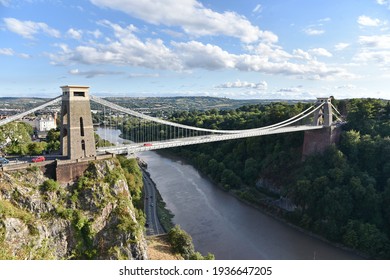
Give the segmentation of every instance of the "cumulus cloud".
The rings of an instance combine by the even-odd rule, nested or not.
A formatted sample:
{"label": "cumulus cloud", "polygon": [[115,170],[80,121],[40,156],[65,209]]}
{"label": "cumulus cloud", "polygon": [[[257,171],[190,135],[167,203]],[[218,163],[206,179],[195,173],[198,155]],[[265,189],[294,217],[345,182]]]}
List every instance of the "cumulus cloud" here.
{"label": "cumulus cloud", "polygon": [[68,36],[69,36],[74,39],[79,40],[83,37],[82,36],[83,31],[81,30],[76,30],[72,28],[70,28],[67,32]]}
{"label": "cumulus cloud", "polygon": [[268,86],[266,81],[262,81],[258,83],[243,81],[238,80],[234,82],[228,82],[224,84],[218,85],[217,88],[248,88],[262,90],[267,90]]}
{"label": "cumulus cloud", "polygon": [[359,43],[361,44],[362,48],[355,56],[353,59],[356,61],[366,63],[372,62],[376,63],[381,66],[390,66],[390,35],[375,35],[371,36],[359,36]]}
{"label": "cumulus cloud", "polygon": [[377,63],[378,65],[383,66],[387,65],[388,67],[390,64],[390,50],[363,50],[359,52],[358,52],[354,58],[355,61],[366,63],[371,62]]}
{"label": "cumulus cloud", "polygon": [[333,56],[330,52],[323,48],[313,48],[315,49],[311,49],[310,48],[309,53],[316,56],[331,57]]}
{"label": "cumulus cloud", "polygon": [[[135,35],[139,31],[135,26],[129,25],[124,27],[104,20],[98,24],[111,29],[114,38],[108,38],[102,43],[90,41],[70,49],[66,44],[58,44],[59,52],[49,54],[52,64],[58,64],[69,65],[78,63],[90,65],[123,65],[133,67],[144,67],[150,69],[160,69],[178,71],[186,71],[196,69],[216,70],[233,69],[241,71],[247,71],[294,76],[304,79],[324,79],[347,78],[353,77],[345,69],[337,67],[330,67],[314,58],[309,53],[302,50],[294,50],[293,54],[289,54],[280,47],[272,44],[261,43],[257,45],[247,45],[249,53],[237,54],[230,53],[217,45],[207,44],[194,40],[187,42],[172,42],[168,46],[160,39],[148,39],[142,40]],[[324,50],[317,50],[317,53],[328,55]]]}
{"label": "cumulus cloud", "polygon": [[371,18],[367,16],[363,15],[361,17],[360,15],[357,21],[361,26],[372,27],[376,27],[384,25],[388,24],[387,23],[387,21],[382,21],[379,19],[375,18]]}
{"label": "cumulus cloud", "polygon": [[14,54],[14,53],[13,49],[9,48],[0,48],[0,55],[2,55],[13,56]]}
{"label": "cumulus cloud", "polygon": [[390,1],[388,0],[378,0],[376,2],[380,5],[382,5],[387,6],[390,10]]}
{"label": "cumulus cloud", "polygon": [[132,16],[143,20],[149,23],[157,25],[176,26],[180,26],[184,32],[193,36],[216,35],[224,35],[238,38],[242,41],[247,43],[257,41],[265,38],[269,38],[271,32],[261,31],[258,27],[251,24],[247,18],[234,12],[228,11],[221,13],[216,12],[203,6],[203,4],[195,0],[180,0],[182,1],[170,0],[142,1],[135,0],[89,0],[94,4],[98,6],[122,11]]}
{"label": "cumulus cloud", "polygon": [[375,48],[390,49],[390,35],[374,35],[372,36],[360,36],[359,38],[359,42],[362,46],[366,47]]}
{"label": "cumulus cloud", "polygon": [[185,68],[201,68],[211,70],[223,69],[230,68],[234,68],[235,64],[235,56],[222,49],[218,46],[209,44],[204,44],[200,42],[194,41],[182,43],[173,43],[174,48],[175,46],[176,53],[181,62],[183,63]]}
{"label": "cumulus cloud", "polygon": [[293,49],[293,54],[295,58],[302,60],[306,60],[308,61],[312,60],[312,56],[307,52],[301,49],[295,49],[294,51]]}
{"label": "cumulus cloud", "polygon": [[24,53],[17,53],[11,48],[0,48],[0,55],[13,56],[17,56],[21,58],[27,59],[31,58],[31,55]]}
{"label": "cumulus cloud", "polygon": [[307,35],[312,36],[316,36],[321,35],[325,33],[325,30],[319,28],[309,27],[308,27],[303,30]]}
{"label": "cumulus cloud", "polygon": [[93,31],[88,31],[88,34],[92,35],[95,39],[96,39],[100,38],[103,34],[102,33],[99,29],[97,29]]}
{"label": "cumulus cloud", "polygon": [[130,25],[125,27],[103,20],[100,24],[112,29],[115,37],[115,39],[108,40],[108,43],[93,43],[85,45],[81,45],[71,49],[66,45],[62,44],[58,45],[60,51],[56,54],[48,54],[53,64],[59,64],[80,63],[92,65],[95,64],[107,64],[120,65],[139,66],[154,69],[163,69],[180,70],[181,64],[177,62],[177,58],[168,47],[165,46],[162,40],[158,39],[149,39],[142,41],[133,33],[137,31],[136,26]]}
{"label": "cumulus cloud", "polygon": [[340,51],[345,49],[351,45],[348,43],[339,43],[334,46],[334,47],[336,51]]}
{"label": "cumulus cloud", "polygon": [[260,43],[256,45],[248,45],[245,47],[250,53],[258,55],[263,57],[267,57],[267,60],[274,61],[286,61],[286,60],[291,58],[293,56],[292,55],[283,50],[282,47],[273,44],[265,43]]}
{"label": "cumulus cloud", "polygon": [[7,29],[10,31],[20,35],[25,38],[29,39],[33,39],[36,34],[40,32],[42,32],[52,37],[60,38],[60,32],[57,30],[50,27],[45,23],[41,22],[25,21],[21,21],[17,19],[13,18],[4,18],[3,20]]}

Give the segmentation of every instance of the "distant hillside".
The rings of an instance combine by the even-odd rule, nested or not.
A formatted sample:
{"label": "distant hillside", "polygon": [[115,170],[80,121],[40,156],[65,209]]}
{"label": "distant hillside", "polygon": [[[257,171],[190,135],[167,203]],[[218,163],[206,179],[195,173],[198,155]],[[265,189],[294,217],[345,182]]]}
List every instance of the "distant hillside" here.
{"label": "distant hillside", "polygon": [[[176,97],[110,97],[104,98],[110,101],[125,107],[143,110],[148,110],[152,112],[158,111],[162,113],[165,112],[198,110],[203,111],[214,109],[235,109],[244,105],[263,104],[279,101],[283,101],[287,103],[310,102],[307,100],[281,100],[263,99],[265,100],[256,99],[238,100],[234,99],[213,97],[201,96],[191,96],[189,97],[180,96]],[[0,108],[13,109],[30,109],[49,100],[49,98],[36,98],[0,97]],[[92,104],[92,109],[98,109],[97,105]]]}

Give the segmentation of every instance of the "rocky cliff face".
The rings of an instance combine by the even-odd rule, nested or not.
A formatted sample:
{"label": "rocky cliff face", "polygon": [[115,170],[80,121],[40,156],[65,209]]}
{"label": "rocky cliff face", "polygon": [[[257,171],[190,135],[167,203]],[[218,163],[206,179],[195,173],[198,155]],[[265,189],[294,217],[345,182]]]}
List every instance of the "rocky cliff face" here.
{"label": "rocky cliff face", "polygon": [[146,242],[144,236],[144,215],[134,207],[125,174],[117,158],[98,162],[91,163],[84,175],[73,184],[61,185],[56,182],[45,177],[39,169],[31,169],[23,171],[0,173],[0,259],[146,259]]}

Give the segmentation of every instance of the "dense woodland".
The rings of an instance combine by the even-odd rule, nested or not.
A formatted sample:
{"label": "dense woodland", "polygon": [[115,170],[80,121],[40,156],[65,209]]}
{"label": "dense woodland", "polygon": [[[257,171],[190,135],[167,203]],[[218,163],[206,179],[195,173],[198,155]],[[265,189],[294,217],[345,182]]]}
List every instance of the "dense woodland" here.
{"label": "dense woodland", "polygon": [[[296,207],[292,212],[284,212],[284,217],[300,226],[323,236],[333,242],[341,243],[365,254],[371,258],[390,259],[390,105],[388,101],[369,99],[355,99],[344,101],[334,102],[341,112],[346,113],[348,122],[344,127],[338,146],[332,146],[322,155],[314,155],[302,162],[303,133],[294,133],[259,137],[178,148],[175,152],[188,159],[200,170],[224,188],[255,204],[261,204],[265,201],[264,194],[276,198],[280,196],[289,198]],[[171,120],[191,125],[222,129],[240,129],[257,127],[278,122],[301,112],[305,105],[301,104],[289,105],[281,103],[274,103],[267,105],[257,105],[245,106],[235,110],[221,111],[213,110],[205,112],[184,112],[174,114]],[[263,188],[261,182],[266,182],[274,188]]]}

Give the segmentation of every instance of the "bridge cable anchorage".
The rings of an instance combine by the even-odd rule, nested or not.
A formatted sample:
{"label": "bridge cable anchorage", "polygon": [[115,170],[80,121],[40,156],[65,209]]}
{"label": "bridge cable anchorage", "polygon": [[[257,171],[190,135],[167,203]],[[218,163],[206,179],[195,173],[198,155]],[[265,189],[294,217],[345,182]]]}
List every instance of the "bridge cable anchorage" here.
{"label": "bridge cable anchorage", "polygon": [[17,114],[11,116],[5,119],[0,121],[0,126],[2,126],[13,121],[20,119],[26,116],[44,108],[54,104],[62,100],[62,95],[52,99],[45,103],[27,111]]}
{"label": "bridge cable anchorage", "polygon": [[[303,116],[295,120],[294,119],[299,116],[311,109],[313,106],[307,109],[303,112],[289,119],[276,124],[259,128],[240,130],[218,130],[202,128],[195,127],[176,123],[164,120],[140,113],[130,109],[121,106],[98,97],[90,95],[90,99],[93,101],[100,104],[136,117],[146,120],[175,127],[177,128],[177,136],[180,136],[180,129],[189,129],[197,131],[221,134],[235,134],[239,133],[255,131],[272,128],[276,129],[276,128],[291,124],[303,118]],[[304,115],[305,117],[321,107],[325,103],[322,103],[309,113]],[[181,135],[183,135],[183,131],[181,131]],[[289,121],[293,119],[295,121]]]}

